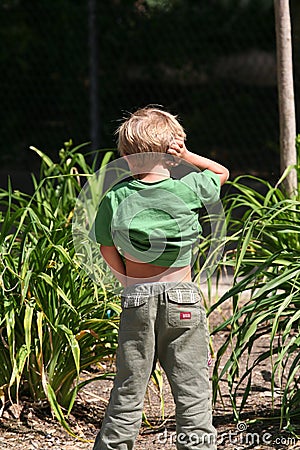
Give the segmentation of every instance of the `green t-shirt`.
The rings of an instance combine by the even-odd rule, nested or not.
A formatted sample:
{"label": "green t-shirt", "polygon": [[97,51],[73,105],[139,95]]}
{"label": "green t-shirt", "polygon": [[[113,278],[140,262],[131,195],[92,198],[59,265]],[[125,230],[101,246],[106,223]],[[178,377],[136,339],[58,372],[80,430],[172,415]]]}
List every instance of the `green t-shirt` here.
{"label": "green t-shirt", "polygon": [[116,246],[121,253],[125,252],[140,261],[167,267],[182,267],[191,263],[192,249],[196,243],[202,230],[198,220],[199,208],[218,201],[220,192],[220,177],[208,169],[201,172],[192,172],[180,179],[169,178],[151,183],[133,179],[117,184],[105,195],[100,204],[97,213],[94,226],[96,241],[104,246]]}

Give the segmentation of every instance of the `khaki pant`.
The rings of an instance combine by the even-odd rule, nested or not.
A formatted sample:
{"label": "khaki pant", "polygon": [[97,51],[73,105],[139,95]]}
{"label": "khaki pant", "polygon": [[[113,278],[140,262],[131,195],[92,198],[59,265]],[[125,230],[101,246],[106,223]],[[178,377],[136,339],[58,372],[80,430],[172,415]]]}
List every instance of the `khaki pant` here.
{"label": "khaki pant", "polygon": [[108,449],[129,450],[133,448],[141,423],[144,398],[153,367],[158,359],[168,378],[176,406],[177,450],[215,449],[216,433],[212,423],[210,388],[208,372],[208,335],[205,311],[201,303],[201,297],[195,284],[191,283],[147,283],[134,285],[124,289],[122,297],[122,312],[120,320],[119,343],[117,354],[117,371],[108,407],[101,428],[92,450],[104,450]]}

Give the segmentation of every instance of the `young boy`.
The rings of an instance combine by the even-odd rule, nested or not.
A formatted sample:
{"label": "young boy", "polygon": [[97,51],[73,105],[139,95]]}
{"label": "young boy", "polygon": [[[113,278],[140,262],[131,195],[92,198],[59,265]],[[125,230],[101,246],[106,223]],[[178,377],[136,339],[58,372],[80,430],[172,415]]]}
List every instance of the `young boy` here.
{"label": "young boy", "polygon": [[[119,333],[119,342],[116,361],[117,371],[108,407],[99,433],[95,441],[94,450],[114,449],[123,450],[132,449],[141,424],[144,396],[153,367],[158,359],[169,380],[176,407],[177,450],[215,449],[216,434],[212,421],[208,365],[208,335],[205,312],[197,286],[191,280],[192,249],[201,230],[198,221],[198,212],[201,207],[218,200],[220,188],[228,178],[228,170],[218,163],[188,151],[185,145],[185,133],[175,116],[158,108],[146,107],[137,111],[124,121],[117,131],[119,152],[128,162],[133,178],[117,184],[106,194],[99,207],[95,222],[95,234],[103,257],[115,275],[124,286]],[[180,179],[172,179],[169,171],[181,161],[195,168]]]}

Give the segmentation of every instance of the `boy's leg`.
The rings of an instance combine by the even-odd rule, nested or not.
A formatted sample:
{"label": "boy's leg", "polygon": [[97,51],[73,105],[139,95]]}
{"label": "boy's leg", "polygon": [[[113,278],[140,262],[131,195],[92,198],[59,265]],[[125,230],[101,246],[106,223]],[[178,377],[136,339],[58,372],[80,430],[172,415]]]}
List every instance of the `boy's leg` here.
{"label": "boy's leg", "polygon": [[[208,368],[208,334],[205,310],[200,303],[200,295],[194,291],[186,289],[182,290],[178,288],[167,291],[165,297],[165,306],[161,315],[161,321],[158,342],[158,356],[170,383],[176,406],[177,449],[182,450],[186,449],[193,450],[207,449],[216,450],[216,431],[212,424],[212,417],[210,387]],[[176,296],[178,301],[176,304]]]}
{"label": "boy's leg", "polygon": [[141,297],[130,296],[127,300],[124,296],[119,332],[119,341],[116,360],[117,372],[110,398],[101,429],[95,441],[93,450],[107,450],[111,449],[126,450],[132,449],[141,424],[144,399],[147,386],[152,371],[155,347],[154,324],[150,317],[156,314],[150,307],[149,302],[154,303],[154,299],[143,297],[141,304]]}

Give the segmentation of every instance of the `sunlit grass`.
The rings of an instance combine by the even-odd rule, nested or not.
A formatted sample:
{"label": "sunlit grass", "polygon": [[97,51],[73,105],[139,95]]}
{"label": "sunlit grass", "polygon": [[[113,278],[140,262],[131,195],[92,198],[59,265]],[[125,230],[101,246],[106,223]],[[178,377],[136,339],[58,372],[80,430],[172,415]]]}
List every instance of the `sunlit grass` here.
{"label": "sunlit grass", "polygon": [[[219,383],[226,375],[234,416],[239,420],[249,397],[252,386],[252,376],[258,365],[267,360],[271,367],[271,389],[273,403],[275,398],[275,386],[279,388],[281,405],[280,418],[282,427],[287,426],[292,432],[299,421],[300,411],[299,385],[300,381],[300,245],[300,198],[297,194],[292,198],[286,196],[280,184],[274,187],[264,181],[254,177],[237,178],[232,184],[232,191],[224,198],[224,203],[229,230],[227,244],[235,243],[233,249],[228,251],[223,259],[223,267],[232,267],[234,272],[232,287],[211,307],[209,312],[220,309],[225,302],[231,299],[232,315],[213,330],[213,334],[226,331],[225,340],[217,352],[213,376],[213,389],[215,402],[219,391]],[[264,352],[257,356],[253,355],[255,343],[262,337],[266,337],[265,342],[269,343]],[[255,181],[256,189],[249,187],[251,180]],[[247,365],[242,369],[242,360]]]}
{"label": "sunlit grass", "polygon": [[85,177],[94,173],[95,165],[89,166],[79,147],[72,149],[70,143],[66,143],[65,148],[60,151],[58,163],[53,161],[39,150],[33,149],[41,158],[41,171],[38,179],[33,176],[34,194],[30,196],[19,191],[14,191],[10,183],[7,190],[0,190],[1,223],[0,246],[0,324],[1,340],[0,388],[2,405],[9,399],[13,403],[18,402],[20,395],[25,393],[33,400],[48,400],[57,418],[68,429],[65,414],[70,412],[79,389],[88,382],[81,383],[80,375],[83,370],[115,353],[117,341],[118,318],[120,311],[119,299],[112,296],[113,289],[109,288],[117,282],[108,274],[99,288],[82,270],[77,260],[72,240],[71,219],[75,203]]}

